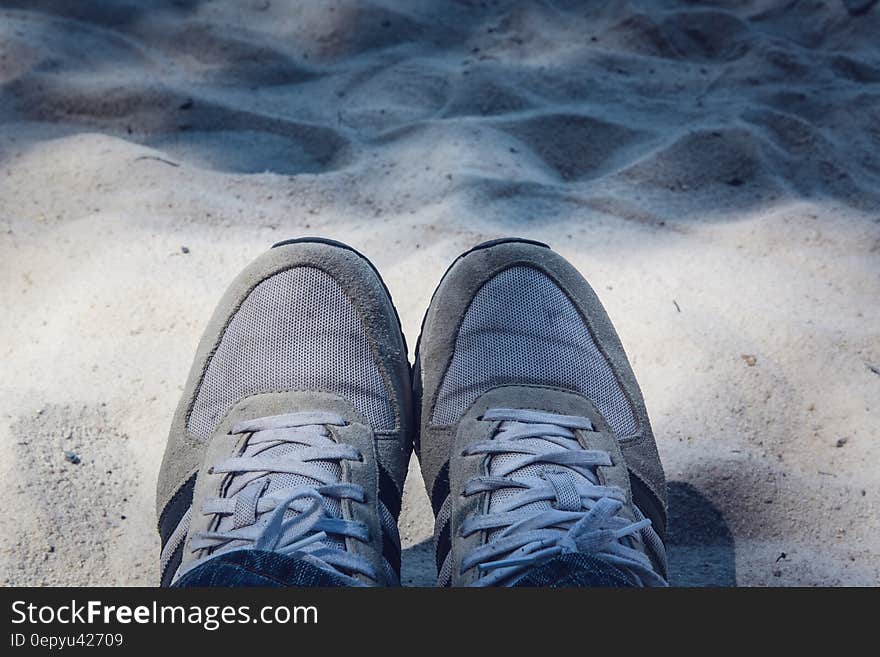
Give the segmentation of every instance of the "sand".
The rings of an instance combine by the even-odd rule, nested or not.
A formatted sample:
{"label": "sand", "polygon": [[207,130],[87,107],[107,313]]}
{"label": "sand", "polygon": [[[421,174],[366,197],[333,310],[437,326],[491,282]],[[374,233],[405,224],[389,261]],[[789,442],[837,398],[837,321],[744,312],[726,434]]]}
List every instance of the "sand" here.
{"label": "sand", "polygon": [[[277,0],[0,2],[0,499],[0,583],[7,585],[149,585],[157,582],[154,488],[167,430],[201,332],[222,291],[242,267],[276,240],[309,234],[345,240],[375,261],[393,294],[411,348],[431,293],[452,258],[479,241],[513,234],[549,242],[588,277],[615,322],[642,386],[670,483],[672,583],[683,585],[877,585],[880,579],[880,153],[880,9],[863,2],[796,2],[729,0],[721,2],[284,2]],[[406,584],[430,584],[433,579],[430,509],[413,461],[401,520]]]}

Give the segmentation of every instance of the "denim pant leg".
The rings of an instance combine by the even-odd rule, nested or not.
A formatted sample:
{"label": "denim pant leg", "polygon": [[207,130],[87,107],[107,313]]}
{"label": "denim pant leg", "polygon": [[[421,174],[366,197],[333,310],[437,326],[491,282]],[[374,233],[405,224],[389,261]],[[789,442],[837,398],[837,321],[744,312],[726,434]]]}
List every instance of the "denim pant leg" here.
{"label": "denim pant leg", "polygon": [[556,557],[527,572],[514,583],[513,587],[553,587],[557,588],[578,587],[634,587],[633,582],[623,571],[604,560],[585,554],[568,554]]}
{"label": "denim pant leg", "polygon": [[[301,559],[267,551],[249,550],[239,550],[219,555],[206,561],[184,575],[173,586],[182,587],[339,587],[348,585],[342,578]],[[521,576],[513,586],[520,587],[627,587],[633,586],[631,579],[622,571],[606,561],[584,554],[570,554],[556,557]]]}
{"label": "denim pant leg", "polygon": [[339,587],[348,585],[342,578],[301,559],[269,551],[253,550],[247,549],[221,554],[206,561],[183,575],[173,586],[178,587]]}

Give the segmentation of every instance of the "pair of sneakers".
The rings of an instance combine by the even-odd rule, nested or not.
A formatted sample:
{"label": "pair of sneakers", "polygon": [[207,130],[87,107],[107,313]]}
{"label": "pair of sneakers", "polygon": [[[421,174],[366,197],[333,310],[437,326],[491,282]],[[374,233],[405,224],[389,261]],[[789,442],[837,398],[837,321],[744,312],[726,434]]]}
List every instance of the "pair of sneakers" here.
{"label": "pair of sneakers", "polygon": [[436,558],[440,585],[491,586],[592,582],[660,586],[666,582],[664,477],[639,387],[611,322],[591,288],[575,268],[544,244],[515,238],[484,243],[461,255],[444,275],[426,311],[412,369],[396,311],[379,273],[365,257],[343,244],[320,238],[279,242],[240,273],[221,300],[202,339],[171,429],[158,483],[161,583],[169,586],[224,555],[247,553],[292,557],[311,569],[318,584],[399,585],[401,553],[397,522],[409,459],[414,445],[435,516]]}

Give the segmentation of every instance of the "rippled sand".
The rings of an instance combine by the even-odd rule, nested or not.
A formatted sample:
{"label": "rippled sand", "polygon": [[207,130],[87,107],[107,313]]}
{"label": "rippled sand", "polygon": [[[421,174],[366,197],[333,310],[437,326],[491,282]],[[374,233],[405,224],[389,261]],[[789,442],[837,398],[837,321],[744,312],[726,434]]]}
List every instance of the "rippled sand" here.
{"label": "rippled sand", "polygon": [[[452,257],[476,242],[512,233],[548,242],[577,265],[594,285],[618,328],[644,390],[670,483],[672,582],[680,584],[880,584],[880,153],[880,9],[850,16],[843,3],[717,2],[334,2],[150,0],[57,2],[0,2],[0,496],[0,582],[8,584],[153,584],[158,576],[153,491],[167,428],[201,331],[222,291],[241,267],[276,240],[309,234],[345,240],[375,260],[394,296],[411,346],[431,293]],[[431,516],[416,468],[410,477],[401,525],[405,543],[404,579],[411,584],[432,581]],[[64,450],[78,454],[78,466],[65,460]]]}

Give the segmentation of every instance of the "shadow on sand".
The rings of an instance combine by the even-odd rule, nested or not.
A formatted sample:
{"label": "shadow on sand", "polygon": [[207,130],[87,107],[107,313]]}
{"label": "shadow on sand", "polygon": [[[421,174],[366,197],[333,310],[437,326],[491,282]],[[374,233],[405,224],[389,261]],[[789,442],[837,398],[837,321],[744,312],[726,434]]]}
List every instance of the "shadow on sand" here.
{"label": "shadow on sand", "polygon": [[667,549],[670,572],[670,583],[674,586],[736,586],[736,571],[733,535],[721,513],[708,498],[690,484],[679,481],[668,482],[669,524],[667,535]]}

